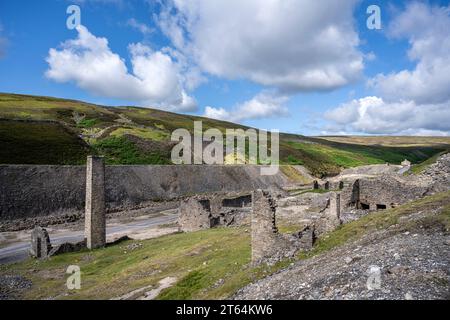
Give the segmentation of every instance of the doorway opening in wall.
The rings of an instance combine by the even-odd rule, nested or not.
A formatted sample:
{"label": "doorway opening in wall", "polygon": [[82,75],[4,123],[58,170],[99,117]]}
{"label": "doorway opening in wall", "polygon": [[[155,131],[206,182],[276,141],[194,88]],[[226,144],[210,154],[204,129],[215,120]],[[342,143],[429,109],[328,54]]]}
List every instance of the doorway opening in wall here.
{"label": "doorway opening in wall", "polygon": [[370,205],[365,203],[360,203],[362,211],[363,210],[369,210],[370,209]]}
{"label": "doorway opening in wall", "polygon": [[41,238],[38,237],[37,239],[36,252],[35,251],[36,257],[40,258],[41,256],[42,249],[42,245]]}
{"label": "doorway opening in wall", "polygon": [[387,209],[387,206],[383,204],[378,204],[376,206],[378,211],[379,210],[383,210]]}

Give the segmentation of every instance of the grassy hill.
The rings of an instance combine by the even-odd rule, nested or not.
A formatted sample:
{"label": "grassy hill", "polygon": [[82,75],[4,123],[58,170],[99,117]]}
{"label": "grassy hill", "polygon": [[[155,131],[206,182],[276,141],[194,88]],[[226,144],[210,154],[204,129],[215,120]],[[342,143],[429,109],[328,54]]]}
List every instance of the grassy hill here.
{"label": "grassy hill", "polygon": [[[0,164],[83,164],[87,154],[104,155],[108,164],[170,164],[170,152],[174,143],[169,142],[172,131],[179,128],[185,128],[193,132],[193,122],[197,120],[203,121],[203,129],[217,128],[224,132],[228,128],[249,129],[237,124],[194,116],[177,114],[153,109],[130,107],[106,107],[78,101],[46,97],[10,94],[0,94]],[[416,143],[412,140],[400,143],[398,137],[377,138],[384,143],[374,143],[374,137],[363,137],[315,138],[282,133],[280,145],[280,158],[281,164],[304,165],[314,174],[318,176],[337,174],[341,169],[365,164],[392,163],[399,163],[406,158],[415,163],[419,163],[442,151],[450,149],[450,139],[440,138],[420,138],[420,143]]]}

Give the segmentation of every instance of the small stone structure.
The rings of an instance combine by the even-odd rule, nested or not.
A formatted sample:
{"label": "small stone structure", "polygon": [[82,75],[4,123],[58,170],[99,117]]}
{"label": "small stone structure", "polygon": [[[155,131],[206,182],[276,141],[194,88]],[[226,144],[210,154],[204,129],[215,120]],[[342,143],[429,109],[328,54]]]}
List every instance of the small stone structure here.
{"label": "small stone structure", "polygon": [[63,243],[52,248],[52,249],[49,254],[49,256],[52,256],[66,253],[77,252],[82,250],[86,248],[86,240],[84,240],[77,243]]}
{"label": "small stone structure", "polygon": [[411,162],[409,160],[405,159],[402,163],[401,161],[401,165],[404,167],[406,167],[411,166]]}
{"label": "small stone structure", "polygon": [[[306,248],[311,246],[302,243],[312,239],[312,233],[308,230],[307,234],[299,233],[297,236],[280,234],[277,229],[275,217],[276,209],[275,201],[269,193],[261,190],[253,191],[252,199],[253,201],[253,207],[251,227],[252,264],[266,263],[270,265],[275,263],[283,259],[293,257],[303,244]],[[299,238],[304,240],[300,242]]]}
{"label": "small stone structure", "polygon": [[322,183],[320,183],[316,180],[314,180],[312,188],[315,190],[332,190],[330,189],[337,190],[342,190],[344,187],[344,182],[342,181],[338,181],[332,182],[328,181],[328,180]]}
{"label": "small stone structure", "polygon": [[399,178],[388,175],[384,175],[376,178],[364,178],[356,180],[342,191],[342,200],[344,208],[352,208],[372,211],[376,210],[392,208],[405,203],[425,196],[429,191],[430,187],[426,185],[405,181]]}
{"label": "small stone structure", "polygon": [[314,180],[313,184],[313,188],[314,190],[318,190],[319,188],[319,184],[317,180]]}
{"label": "small stone structure", "polygon": [[179,217],[178,222],[180,226],[182,231],[187,232],[192,232],[204,229],[208,229],[213,227],[219,222],[212,216],[211,209],[211,205],[210,200],[206,199],[200,199],[193,197],[188,199],[181,201],[179,209]]}
{"label": "small stone structure", "polygon": [[318,237],[322,236],[322,235],[332,231],[342,224],[340,216],[341,212],[341,195],[335,192],[331,192],[328,201],[327,207],[320,218],[315,222],[315,236]]}
{"label": "small stone structure", "polygon": [[86,174],[86,196],[85,219],[85,231],[86,245],[88,249],[94,249],[104,247],[106,243],[106,228],[105,205],[105,167],[103,158],[95,156],[88,156]]}
{"label": "small stone structure", "polygon": [[222,226],[238,225],[244,223],[250,215],[252,198],[250,194],[212,194],[207,196],[205,195],[191,197],[187,199],[181,200],[179,208],[179,216],[178,221],[181,231],[186,232],[190,232]]}
{"label": "small stone structure", "polygon": [[31,234],[31,244],[30,255],[33,257],[42,259],[48,257],[50,252],[52,248],[47,230],[37,225],[33,230]]}

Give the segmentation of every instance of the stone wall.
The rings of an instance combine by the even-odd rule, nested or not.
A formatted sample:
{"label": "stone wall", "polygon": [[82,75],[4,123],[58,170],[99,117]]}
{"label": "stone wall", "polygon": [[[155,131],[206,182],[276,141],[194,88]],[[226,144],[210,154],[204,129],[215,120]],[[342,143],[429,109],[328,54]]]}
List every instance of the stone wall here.
{"label": "stone wall", "polygon": [[269,192],[258,190],[253,192],[252,198],[253,202],[251,230],[252,264],[262,263],[273,264],[283,259],[292,257],[299,249],[301,244],[298,238],[291,235],[284,235],[279,233],[276,224],[276,204]]}
{"label": "stone wall", "polygon": [[[106,166],[105,173],[105,194],[107,211],[117,211],[136,208],[152,201],[172,200],[196,194],[216,192],[251,191],[260,188],[277,188],[288,185],[292,182],[281,171],[275,176],[260,176],[260,167],[254,166],[144,166]],[[41,217],[52,215],[60,216],[83,212],[85,205],[85,193],[86,171],[85,166],[45,166],[23,165],[0,165],[0,222],[18,219]]]}
{"label": "stone wall", "polygon": [[341,213],[341,195],[335,192],[331,192],[329,195],[328,201],[326,209],[322,212],[320,217],[314,222],[314,237],[320,238],[324,234],[331,232],[341,225],[342,222],[340,217]]}
{"label": "stone wall", "polygon": [[214,227],[216,224],[216,219],[212,216],[210,200],[206,199],[200,199],[193,197],[188,199],[180,201],[178,224],[183,232],[192,232],[204,229],[208,229]]}
{"label": "stone wall", "polygon": [[342,203],[344,207],[351,208],[373,210],[385,209],[392,208],[405,203],[425,196],[429,190],[428,186],[417,183],[411,183],[406,180],[402,180],[399,178],[387,175],[376,178],[370,178],[358,179],[348,186],[342,191]]}
{"label": "stone wall", "polygon": [[243,223],[249,222],[249,218],[251,211],[251,195],[238,195],[235,193],[223,193],[225,194],[215,193],[217,194],[202,195],[191,197],[180,201],[178,222],[180,226],[181,231],[190,232],[222,226],[239,225]]}

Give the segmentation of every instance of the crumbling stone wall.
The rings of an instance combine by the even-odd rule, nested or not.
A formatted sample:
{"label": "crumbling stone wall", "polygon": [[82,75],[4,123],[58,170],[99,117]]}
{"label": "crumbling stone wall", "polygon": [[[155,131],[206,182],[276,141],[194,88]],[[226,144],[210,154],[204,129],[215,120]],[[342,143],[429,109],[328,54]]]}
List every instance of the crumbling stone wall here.
{"label": "crumbling stone wall", "polygon": [[86,240],[76,243],[64,243],[57,245],[53,247],[47,230],[39,226],[35,226],[31,234],[31,247],[29,251],[30,256],[35,258],[42,259],[48,258],[55,255],[72,252],[77,252],[82,250],[86,248]]}
{"label": "crumbling stone wall", "polygon": [[283,259],[292,257],[300,248],[301,243],[298,238],[291,235],[283,235],[279,233],[276,224],[276,206],[275,201],[269,193],[261,190],[253,191],[253,205],[251,230],[252,263],[256,264],[264,262],[269,264],[273,264]]}
{"label": "crumbling stone wall", "polygon": [[347,208],[351,208],[372,210],[392,208],[415,199],[421,198],[427,194],[429,187],[425,185],[416,183],[411,183],[405,180],[388,175],[384,175],[378,178],[370,178],[358,179],[343,189],[342,194],[343,206]]}
{"label": "crumbling stone wall", "polygon": [[314,236],[318,238],[325,234],[334,230],[342,224],[341,217],[340,218],[341,212],[341,195],[335,192],[331,192],[329,195],[328,203],[326,208],[319,219],[314,222],[315,228],[314,232],[315,232]]}
{"label": "crumbling stone wall", "polygon": [[211,205],[210,200],[206,199],[200,199],[196,197],[194,197],[181,201],[179,209],[179,215],[178,222],[182,231],[187,232],[192,232],[204,229],[208,229],[214,227],[218,222],[216,218],[214,218],[211,212]]}
{"label": "crumbling stone wall", "polygon": [[312,188],[315,190],[320,190],[318,189],[327,190],[332,190],[330,189],[337,190],[342,190],[344,187],[344,182],[342,181],[337,181],[333,182],[329,181],[328,180],[322,183],[319,183],[316,179],[314,182],[313,180],[313,184]]}
{"label": "crumbling stone wall", "polygon": [[223,194],[217,193],[215,194],[196,196],[185,199],[180,202],[178,222],[182,231],[186,232],[190,232],[222,226],[239,225],[248,222],[251,210],[251,195]]}

